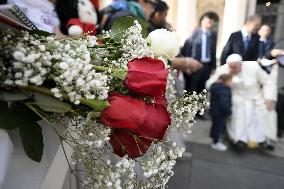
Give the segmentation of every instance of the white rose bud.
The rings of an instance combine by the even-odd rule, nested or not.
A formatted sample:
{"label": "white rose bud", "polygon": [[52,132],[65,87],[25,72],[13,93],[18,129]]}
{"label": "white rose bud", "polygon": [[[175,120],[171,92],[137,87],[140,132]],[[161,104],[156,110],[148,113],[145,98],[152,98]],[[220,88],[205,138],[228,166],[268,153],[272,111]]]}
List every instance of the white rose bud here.
{"label": "white rose bud", "polygon": [[175,56],[179,53],[179,46],[180,48],[179,38],[174,32],[170,32],[165,29],[157,29],[149,34],[148,39],[150,43],[150,48],[156,56],[162,56],[167,58],[171,60],[173,60]]}

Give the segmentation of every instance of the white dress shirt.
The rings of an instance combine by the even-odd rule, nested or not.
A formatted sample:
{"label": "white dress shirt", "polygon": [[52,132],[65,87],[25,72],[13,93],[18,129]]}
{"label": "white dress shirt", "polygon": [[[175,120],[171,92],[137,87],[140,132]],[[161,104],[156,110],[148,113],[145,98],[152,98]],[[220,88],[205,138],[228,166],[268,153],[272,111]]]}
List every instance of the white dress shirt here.
{"label": "white dress shirt", "polygon": [[207,55],[207,35],[210,35],[210,31],[208,31],[202,30],[202,42],[201,47],[202,45],[201,50],[202,50],[201,55],[201,62],[206,63],[210,62],[211,60],[210,61],[210,57],[205,56]]}
{"label": "white dress shirt", "polygon": [[249,33],[244,29],[246,28],[242,28],[241,31],[243,37],[243,41],[244,41],[248,38],[251,39],[251,33]]}

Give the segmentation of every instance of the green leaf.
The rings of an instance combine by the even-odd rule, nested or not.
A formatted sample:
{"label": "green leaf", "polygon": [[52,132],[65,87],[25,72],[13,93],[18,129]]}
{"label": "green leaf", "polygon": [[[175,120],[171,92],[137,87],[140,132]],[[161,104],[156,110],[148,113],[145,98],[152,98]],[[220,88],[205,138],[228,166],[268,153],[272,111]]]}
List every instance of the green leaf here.
{"label": "green leaf", "polygon": [[101,112],[97,112],[93,111],[91,112],[89,112],[87,116],[87,120],[90,120],[98,118],[101,116]]}
{"label": "green leaf", "polygon": [[15,113],[9,108],[8,107],[8,103],[1,101],[0,102],[0,127],[1,129],[10,130],[15,129],[20,125],[19,122],[17,113]]}
{"label": "green leaf", "polygon": [[9,103],[9,108],[7,102],[0,101],[0,128],[6,129],[8,130],[12,129],[19,128],[21,138],[23,143],[24,149],[28,157],[35,161],[40,162],[42,157],[43,149],[43,138],[41,128],[36,122],[41,118],[27,107],[27,106],[20,102]]}
{"label": "green leaf", "polygon": [[[8,103],[1,101],[0,102],[0,128],[10,130],[14,129],[26,123],[35,123],[36,125],[36,121],[40,120],[40,119],[37,115],[21,102]],[[9,107],[8,105],[9,103]]]}
{"label": "green leaf", "polygon": [[18,91],[12,92],[8,92],[4,91],[6,92],[2,92],[0,96],[0,100],[9,101],[20,101],[25,100],[29,98],[29,94]]}
{"label": "green leaf", "polygon": [[43,152],[43,146],[44,148],[43,139],[42,130],[40,126],[35,122],[31,123],[33,122],[27,123],[29,122],[23,122],[23,123],[19,128],[19,130],[22,142],[26,155],[31,159],[37,162],[40,162],[42,158]]}
{"label": "green leaf", "polygon": [[148,23],[144,20],[140,18],[132,16],[123,16],[125,17],[121,17],[115,20],[112,26],[111,31],[112,34],[117,36],[116,39],[121,39],[122,37],[125,33],[127,29],[134,25],[134,21],[137,20],[142,27],[142,35],[145,39],[147,37],[148,33],[147,29],[148,27]]}
{"label": "green leaf", "polygon": [[64,113],[71,111],[72,108],[70,104],[63,102],[53,97],[47,96],[48,95],[44,95],[37,93],[35,93],[35,104],[39,106],[42,110],[49,112]]}
{"label": "green leaf", "polygon": [[122,80],[126,80],[125,79],[127,75],[127,71],[123,69],[117,69],[113,72],[115,73],[112,73],[112,77],[113,76]]}
{"label": "green leaf", "polygon": [[46,37],[54,35],[54,34],[41,30],[35,29],[28,32],[31,34],[35,34],[39,36],[45,36]]}
{"label": "green leaf", "polygon": [[110,106],[111,105],[107,102],[109,101],[99,100],[83,99],[81,99],[80,102],[85,105],[93,109],[95,113],[96,112],[100,112],[104,109]]}

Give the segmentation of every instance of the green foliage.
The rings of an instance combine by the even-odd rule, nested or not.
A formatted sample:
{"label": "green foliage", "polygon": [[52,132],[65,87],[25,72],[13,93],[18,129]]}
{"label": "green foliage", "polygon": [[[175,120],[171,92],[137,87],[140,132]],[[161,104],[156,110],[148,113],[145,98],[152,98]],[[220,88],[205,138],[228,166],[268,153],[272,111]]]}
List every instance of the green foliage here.
{"label": "green foliage", "polygon": [[39,36],[43,36],[46,37],[54,35],[54,34],[41,30],[36,29],[34,30],[29,31],[30,34],[34,34]]}
{"label": "green foliage", "polygon": [[[37,162],[40,162],[42,157],[43,151],[43,143],[42,128],[36,123],[41,119],[24,104],[20,102],[8,103],[0,101],[0,128],[9,130],[18,128],[19,130],[24,149],[28,157]],[[8,106],[9,103],[9,108]]]}
{"label": "green foliage", "polygon": [[[121,81],[123,80],[117,77],[113,77],[111,80],[112,86],[111,84],[109,91],[111,92],[109,93],[116,92],[120,92],[118,93],[123,94],[125,95],[129,94],[129,90],[124,86],[124,82]],[[124,77],[123,81],[125,79]]]}
{"label": "green foliage", "polygon": [[37,93],[36,92],[34,96],[35,98],[35,104],[39,106],[42,110],[49,112],[61,113],[65,113],[71,111],[72,108],[70,104],[63,102],[53,97]]}
{"label": "green foliage", "polygon": [[91,112],[89,112],[87,116],[87,120],[92,120],[100,117],[101,116],[101,112],[97,112],[93,111]]}
{"label": "green foliage", "polygon": [[120,79],[124,81],[125,80],[127,75],[127,71],[123,69],[115,69],[112,74],[112,76]]}
{"label": "green foliage", "polygon": [[8,107],[8,103],[1,101],[0,102],[0,128],[3,129],[7,130],[11,130],[15,129],[21,124],[18,115],[19,117],[19,111],[14,111]]}
{"label": "green foliage", "polygon": [[142,27],[142,35],[145,39],[147,37],[148,33],[147,29],[148,27],[148,23],[144,20],[140,18],[132,16],[124,16],[126,17],[121,17],[115,20],[113,24],[111,29],[111,33],[117,37],[114,39],[121,39],[124,34],[125,34],[126,30],[132,26],[133,26],[135,20],[137,20]]}
{"label": "green foliage", "polygon": [[0,100],[9,101],[7,102],[14,101],[20,101],[25,100],[29,98],[29,94],[28,93],[24,93],[19,91],[11,92],[3,91],[5,92],[1,92],[0,95]]}
{"label": "green foliage", "polygon": [[89,107],[93,110],[95,111],[93,112],[101,112],[101,111],[111,105],[107,102],[109,101],[103,100],[87,99],[81,99],[81,103]]}
{"label": "green foliage", "polygon": [[34,121],[36,120],[32,120],[29,122],[25,120],[23,123],[19,128],[19,130],[22,142],[25,152],[29,158],[37,162],[40,162],[42,158],[43,152],[43,146],[44,148],[43,139],[42,130],[40,126]]}

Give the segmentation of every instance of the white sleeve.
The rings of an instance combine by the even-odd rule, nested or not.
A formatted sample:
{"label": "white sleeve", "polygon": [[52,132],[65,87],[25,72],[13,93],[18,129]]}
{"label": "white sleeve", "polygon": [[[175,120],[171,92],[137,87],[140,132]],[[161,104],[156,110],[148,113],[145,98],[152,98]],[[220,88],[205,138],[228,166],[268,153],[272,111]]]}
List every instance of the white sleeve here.
{"label": "white sleeve", "polygon": [[224,74],[228,74],[229,72],[228,65],[225,64],[225,65],[218,67],[213,75],[207,80],[206,85],[206,89],[209,90],[212,84],[216,82],[219,78],[220,76]]}
{"label": "white sleeve", "polygon": [[275,78],[275,73],[267,74],[263,69],[258,66],[257,75],[259,81],[262,86],[264,98],[268,100],[278,101],[277,100],[277,82]]}

